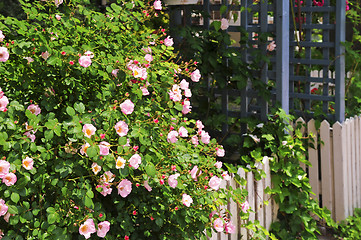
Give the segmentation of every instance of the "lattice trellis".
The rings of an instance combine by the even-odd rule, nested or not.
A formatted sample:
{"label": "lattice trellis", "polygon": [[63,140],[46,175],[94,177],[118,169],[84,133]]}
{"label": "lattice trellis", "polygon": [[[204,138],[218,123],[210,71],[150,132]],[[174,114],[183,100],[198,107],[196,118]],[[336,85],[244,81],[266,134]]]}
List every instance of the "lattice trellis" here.
{"label": "lattice trellis", "polygon": [[[336,0],[336,6],[331,6],[330,0],[325,0],[323,6],[314,6],[313,0],[303,0],[303,4],[298,8],[298,0],[289,1],[285,0],[242,0],[240,5],[233,5],[231,0],[214,1],[204,0],[195,5],[182,5],[170,7],[171,11],[171,24],[176,25],[187,25],[198,24],[207,29],[212,20],[219,20],[220,16],[219,11],[222,5],[227,6],[228,10],[239,11],[243,8],[248,10],[240,12],[240,19],[235,23],[231,22],[230,26],[227,30],[234,39],[241,34],[236,26],[242,26],[248,33],[249,45],[265,54],[270,56],[270,63],[263,63],[260,72],[256,72],[264,82],[274,82],[273,99],[278,101],[286,112],[293,111],[298,115],[305,117],[312,117],[315,110],[323,112],[328,119],[342,122],[344,118],[344,85],[345,69],[344,50],[342,44],[345,39],[345,22],[346,2],[342,0]],[[242,91],[226,89],[220,90],[216,93],[221,94],[222,111],[226,116],[239,118],[255,115],[265,120],[268,112],[268,103],[257,95],[257,90],[250,84]],[[242,98],[239,111],[229,107],[230,101],[235,95]],[[193,10],[208,12],[211,17],[199,20],[192,18]],[[243,57],[245,62],[252,62],[252,47],[245,50]],[[257,34],[268,33],[270,37],[267,42],[260,43],[257,38]],[[277,46],[275,52],[267,51],[267,44],[274,40]],[[222,130],[227,131],[227,125]]]}

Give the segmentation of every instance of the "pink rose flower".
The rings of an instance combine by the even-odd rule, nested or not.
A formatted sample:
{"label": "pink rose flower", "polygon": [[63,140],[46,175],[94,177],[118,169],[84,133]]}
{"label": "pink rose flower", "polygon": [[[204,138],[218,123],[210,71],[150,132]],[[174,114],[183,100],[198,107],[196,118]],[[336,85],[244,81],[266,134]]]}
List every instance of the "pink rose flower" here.
{"label": "pink rose flower", "polygon": [[171,39],[169,35],[165,40],[164,38],[164,45],[168,47],[173,46],[174,42],[173,43],[173,39],[172,37]]}
{"label": "pink rose flower", "polygon": [[182,202],[185,206],[190,207],[190,206],[193,202],[193,201],[190,195],[184,194],[182,196]]}
{"label": "pink rose flower", "polygon": [[34,131],[28,131],[23,134],[28,137],[29,139],[30,137],[31,142],[34,142],[36,138],[36,137],[32,132]]}
{"label": "pink rose flower", "polygon": [[4,111],[3,112],[7,110],[7,106],[9,103],[9,101],[7,97],[6,96],[2,96],[0,99],[0,111]]}
{"label": "pink rose flower", "polygon": [[15,174],[11,172],[7,174],[2,178],[3,184],[4,182],[6,186],[10,186],[15,184],[17,180],[17,178]]}
{"label": "pink rose flower", "polygon": [[0,47],[0,62],[6,62],[9,58],[9,54],[7,48],[3,47]]}
{"label": "pink rose flower", "polygon": [[57,14],[56,13],[55,17],[59,22],[61,20],[61,16]]}
{"label": "pink rose flower", "polygon": [[25,58],[28,62],[29,65],[31,62],[34,62],[34,59],[30,57],[24,57],[24,60]]}
{"label": "pink rose flower", "polygon": [[93,219],[88,219],[81,225],[80,225],[79,229],[79,233],[85,237],[86,239],[90,238],[91,234],[96,232],[96,230]]}
{"label": "pink rose flower", "polygon": [[101,170],[101,166],[100,166],[96,163],[94,162],[91,167],[94,174],[97,175]]}
{"label": "pink rose flower", "polygon": [[226,222],[225,229],[226,233],[230,234],[235,233],[236,229],[235,225],[232,224],[232,222]]}
{"label": "pink rose flower", "polygon": [[58,7],[59,7],[59,4],[60,6],[63,2],[63,0],[54,0],[55,6]]}
{"label": "pink rose flower", "polygon": [[90,57],[88,56],[81,56],[78,61],[81,66],[85,68],[89,67],[91,65],[92,61]]}
{"label": "pink rose flower", "polygon": [[27,110],[28,110],[32,113],[36,115],[39,115],[41,112],[41,110],[39,106],[34,104],[32,104],[28,106]]}
{"label": "pink rose flower", "polygon": [[100,155],[107,156],[105,155],[109,155],[110,144],[108,142],[102,141],[98,146],[100,150]]}
{"label": "pink rose flower", "polygon": [[209,183],[209,187],[212,188],[212,189],[217,191],[219,188],[221,183],[221,179],[216,176],[214,176],[210,179]]}
{"label": "pink rose flower", "polygon": [[168,182],[169,186],[173,188],[177,188],[176,187],[178,183],[177,178],[181,175],[178,173],[174,174],[170,176],[169,175]]}
{"label": "pink rose flower", "polygon": [[191,171],[190,172],[191,176],[194,181],[197,181],[197,176],[199,176],[201,175],[202,171],[199,171],[198,175],[197,174],[198,170],[199,170],[198,166],[195,165]]}
{"label": "pink rose flower", "polygon": [[80,151],[81,155],[85,155],[88,156],[86,153],[87,149],[91,146],[89,145],[91,144],[87,143],[83,145],[82,144]]}
{"label": "pink rose flower", "polygon": [[229,174],[228,175],[228,171],[225,171],[221,174],[224,179],[224,180],[228,181],[232,179],[231,178]]}
{"label": "pink rose flower", "polygon": [[24,158],[26,159],[23,159],[22,164],[23,167],[27,170],[31,170],[33,167],[33,159],[28,157]]}
{"label": "pink rose flower", "polygon": [[152,54],[150,53],[152,53],[152,49],[149,47],[145,48],[142,48],[142,50],[146,53]]}
{"label": "pink rose flower", "polygon": [[189,89],[189,84],[184,78],[180,83],[180,88],[183,90]]}
{"label": "pink rose flower", "polygon": [[100,192],[104,197],[111,194],[112,193],[112,189],[110,184],[106,182],[104,182],[103,185],[98,185],[97,188],[102,188],[102,191]]}
{"label": "pink rose flower", "polygon": [[224,225],[223,219],[222,218],[218,218],[214,220],[213,225],[214,229],[218,232],[223,232],[225,226]]}
{"label": "pink rose flower", "polygon": [[160,0],[156,0],[153,5],[155,10],[162,10],[162,4]]}
{"label": "pink rose flower", "polygon": [[185,91],[184,89],[184,93],[185,97],[189,98],[192,97],[192,94],[190,89],[186,89]]}
{"label": "pink rose flower", "polygon": [[198,138],[195,134],[191,139],[192,145],[193,143],[196,147],[199,143],[198,140]]}
{"label": "pink rose flower", "polygon": [[124,198],[128,196],[132,190],[132,184],[129,180],[125,179],[124,179],[118,184],[117,189],[118,187],[118,194],[122,196]]}
{"label": "pink rose flower", "polygon": [[229,23],[227,19],[223,18],[221,20],[221,27],[219,27],[223,30],[224,30],[228,29],[229,25]]}
{"label": "pink rose flower", "polygon": [[146,54],[144,58],[148,63],[149,61],[149,63],[153,61],[153,58],[151,54]]}
{"label": "pink rose flower", "polygon": [[130,166],[136,169],[138,168],[141,163],[141,158],[139,154],[134,154],[129,160]]}
{"label": "pink rose flower", "polygon": [[188,132],[186,128],[182,127],[180,127],[178,131],[180,137],[188,137]]}
{"label": "pink rose flower", "polygon": [[274,51],[276,47],[275,41],[270,42],[267,46],[267,50],[271,52],[272,51]]}
{"label": "pink rose flower", "polygon": [[211,221],[214,215],[220,216],[218,215],[220,214],[216,211],[212,211],[209,216],[209,217]]}
{"label": "pink rose flower", "polygon": [[91,136],[95,134],[96,128],[91,124],[86,124],[84,125],[82,130],[86,137],[91,138]]}
{"label": "pink rose flower", "polygon": [[220,169],[222,166],[222,162],[221,161],[217,161],[214,165],[216,168]]}
{"label": "pink rose flower", "polygon": [[152,189],[149,185],[148,180],[143,182],[145,183],[143,184],[146,189],[150,192],[152,191]]}
{"label": "pink rose flower", "polygon": [[99,223],[98,224],[97,236],[103,238],[104,238],[108,232],[110,228],[110,223],[108,221],[104,221]]}
{"label": "pink rose flower", "polygon": [[217,148],[216,153],[217,156],[220,157],[224,157],[225,153],[225,150],[222,148]]}
{"label": "pink rose flower", "polygon": [[210,140],[210,137],[208,133],[209,132],[201,131],[201,141],[205,144],[209,144]]}
{"label": "pink rose flower", "polygon": [[129,129],[127,124],[123,121],[119,121],[119,123],[118,121],[114,127],[117,133],[120,137],[126,136],[128,132]]}
{"label": "pink rose flower", "polygon": [[5,36],[4,36],[2,31],[0,29],[0,42],[2,42],[4,40]]}
{"label": "pink rose flower", "polygon": [[195,71],[191,73],[191,80],[194,82],[199,82],[199,81],[201,77],[200,71],[197,69]]}
{"label": "pink rose flower", "polygon": [[4,160],[0,160],[0,179],[2,179],[5,175],[9,173],[10,167],[10,163]]}
{"label": "pink rose flower", "polygon": [[241,209],[244,213],[248,213],[247,212],[249,208],[249,204],[247,200],[245,202],[241,204]]}
{"label": "pink rose flower", "polygon": [[177,138],[179,134],[177,133],[179,132],[172,130],[174,131],[171,131],[169,132],[167,137],[167,141],[173,143],[177,142],[178,139]]}
{"label": "pink rose flower", "polygon": [[47,60],[50,55],[48,51],[43,52],[41,53],[41,57],[45,60]]}
{"label": "pink rose flower", "polygon": [[[9,219],[11,215],[9,212],[7,212],[4,217],[4,219],[8,224],[9,220]],[[0,237],[0,239],[1,239],[1,238]]]}
{"label": "pink rose flower", "polygon": [[2,199],[0,199],[0,216],[3,216],[7,213],[8,207],[5,203],[6,202]]}
{"label": "pink rose flower", "polygon": [[196,128],[197,126],[198,130],[202,130],[204,127],[204,125],[203,125],[201,120],[197,120],[196,123]]}
{"label": "pink rose flower", "polygon": [[142,95],[145,96],[149,95],[150,94],[148,90],[145,86],[141,86],[140,88],[142,92]]}
{"label": "pink rose flower", "polygon": [[106,171],[100,178],[101,182],[105,183],[109,183],[114,181],[115,177],[115,173],[114,175],[111,171]]}
{"label": "pink rose flower", "polygon": [[113,69],[111,73],[114,77],[118,77],[117,76],[119,69],[115,69],[114,70]]}
{"label": "pink rose flower", "polygon": [[191,110],[192,106],[191,108],[190,101],[186,100],[185,100],[183,104],[183,106],[182,113],[184,114],[188,114]]}
{"label": "pink rose flower", "polygon": [[125,100],[124,102],[120,104],[121,111],[125,114],[127,115],[131,114],[134,110],[134,105],[131,100]]}
{"label": "pink rose flower", "polygon": [[118,157],[116,161],[116,169],[124,168],[126,163],[126,160],[124,158],[120,157]]}

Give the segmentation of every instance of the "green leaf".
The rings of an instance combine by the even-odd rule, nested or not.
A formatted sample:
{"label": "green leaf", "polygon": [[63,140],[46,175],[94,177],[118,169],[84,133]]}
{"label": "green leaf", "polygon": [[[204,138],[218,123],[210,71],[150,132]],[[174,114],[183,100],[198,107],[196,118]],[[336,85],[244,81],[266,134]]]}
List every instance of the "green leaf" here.
{"label": "green leaf", "polygon": [[16,206],[12,205],[8,205],[8,212],[11,214],[18,214],[18,210]]}
{"label": "green leaf", "polygon": [[220,9],[220,13],[221,15],[225,13],[227,11],[227,7],[228,6],[222,5]]}
{"label": "green leaf", "polygon": [[156,171],[155,167],[153,163],[149,162],[146,166],[145,169],[148,176],[153,177],[156,175]]}
{"label": "green leaf", "polygon": [[98,147],[92,146],[88,148],[86,152],[89,157],[91,158],[97,156],[98,153],[97,148]]}
{"label": "green leaf", "polygon": [[72,107],[68,106],[66,109],[66,111],[70,116],[74,116],[75,115],[75,111]]}
{"label": "green leaf", "polygon": [[17,203],[19,201],[20,197],[18,193],[14,192],[11,194],[11,200],[15,203]]}
{"label": "green leaf", "polygon": [[85,111],[85,105],[83,103],[79,102],[78,104],[78,102],[74,104],[74,108],[77,112],[82,113],[86,112]]}
{"label": "green leaf", "polygon": [[58,221],[59,220],[59,216],[58,213],[54,212],[56,213],[52,213],[48,215],[47,219],[49,224],[52,224]]}
{"label": "green leaf", "polygon": [[85,206],[91,209],[95,208],[94,207],[94,204],[92,200],[92,199],[87,196],[84,197],[84,202]]}

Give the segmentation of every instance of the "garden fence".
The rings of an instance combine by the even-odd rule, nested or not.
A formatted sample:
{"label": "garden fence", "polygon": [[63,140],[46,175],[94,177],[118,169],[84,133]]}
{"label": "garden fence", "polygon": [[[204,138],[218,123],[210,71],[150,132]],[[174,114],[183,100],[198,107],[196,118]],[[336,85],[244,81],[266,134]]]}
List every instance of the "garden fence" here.
{"label": "garden fence", "polygon": [[[312,168],[301,163],[301,166],[308,174],[312,191],[315,195],[310,196],[318,200],[321,207],[325,207],[331,211],[332,218],[336,221],[341,221],[353,214],[354,208],[361,208],[361,116],[356,116],[346,120],[341,125],[338,121],[332,125],[325,120],[320,124],[320,128],[317,130],[316,125],[316,121],[312,119],[306,123],[301,117],[295,122],[304,124],[302,131],[306,134],[312,134],[314,144],[308,148],[308,159],[312,165]],[[246,179],[247,183],[246,187],[249,193],[248,200],[250,207],[255,212],[250,214],[249,220],[253,221],[258,220],[263,227],[269,229],[271,223],[277,219],[277,206],[270,197],[264,193],[264,189],[271,186],[271,182],[270,171],[268,161],[262,167],[268,177],[257,182],[251,172],[245,173],[241,167],[237,173]],[[248,240],[253,233],[241,226],[245,221],[240,219],[239,214],[240,209],[234,202],[230,202],[226,207],[232,215],[231,220],[238,228],[235,234],[214,233],[210,240],[230,240],[237,239]],[[233,179],[222,187],[228,187],[226,186],[238,187]],[[264,204],[264,201],[269,201],[268,205]]]}

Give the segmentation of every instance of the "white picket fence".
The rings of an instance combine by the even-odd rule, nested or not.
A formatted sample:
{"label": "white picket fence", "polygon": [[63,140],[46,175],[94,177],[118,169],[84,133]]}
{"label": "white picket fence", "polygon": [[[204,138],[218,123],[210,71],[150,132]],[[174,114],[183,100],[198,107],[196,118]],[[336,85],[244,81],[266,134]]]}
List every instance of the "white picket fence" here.
{"label": "white picket fence", "polygon": [[[308,147],[308,158],[313,167],[308,167],[301,163],[301,166],[308,174],[312,190],[315,195],[310,195],[319,201],[320,206],[325,207],[331,211],[332,218],[336,221],[341,221],[352,215],[355,208],[361,208],[361,116],[356,116],[347,120],[341,124],[337,122],[331,126],[325,119],[321,124],[320,129],[316,130],[314,119],[306,123],[301,117],[296,121],[305,124],[303,130],[305,134],[313,133],[314,143],[314,147]],[[262,167],[268,177],[257,182],[253,177],[253,173],[245,173],[241,167],[237,173],[247,180],[248,200],[250,207],[256,213],[251,213],[249,219],[252,221],[257,220],[268,230],[272,221],[276,220],[278,207],[264,192],[264,189],[271,186],[271,182],[270,171],[268,161]],[[238,227],[237,232],[233,234],[216,233],[208,240],[234,240],[238,239],[247,240],[251,239],[252,232],[239,226],[243,223],[238,214],[240,210],[236,203],[230,202],[226,207],[232,214],[231,220]],[[233,179],[222,187],[232,186],[233,188],[238,187]],[[264,200],[269,201],[269,205],[264,205]],[[319,144],[317,140],[321,140]]]}

